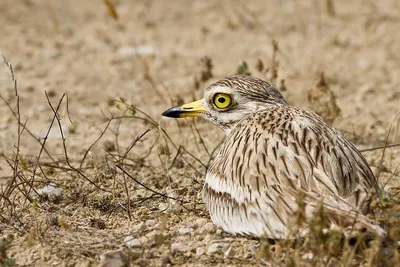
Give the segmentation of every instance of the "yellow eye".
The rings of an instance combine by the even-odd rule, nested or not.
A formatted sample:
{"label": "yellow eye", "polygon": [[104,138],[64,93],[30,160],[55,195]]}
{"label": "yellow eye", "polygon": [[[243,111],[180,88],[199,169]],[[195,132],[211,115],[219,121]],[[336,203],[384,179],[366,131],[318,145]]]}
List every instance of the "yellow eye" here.
{"label": "yellow eye", "polygon": [[213,100],[213,104],[219,109],[225,109],[229,108],[232,104],[232,99],[230,95],[228,94],[222,93],[218,93],[214,95]]}

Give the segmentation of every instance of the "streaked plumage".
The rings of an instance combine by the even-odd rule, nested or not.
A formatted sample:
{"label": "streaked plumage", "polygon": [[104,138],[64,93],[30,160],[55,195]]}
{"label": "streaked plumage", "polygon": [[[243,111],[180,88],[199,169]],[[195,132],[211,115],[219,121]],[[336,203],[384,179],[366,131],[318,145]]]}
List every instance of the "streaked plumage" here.
{"label": "streaked plumage", "polygon": [[[203,100],[168,110],[163,115],[175,117],[189,112],[193,117],[196,111],[203,117],[217,125],[225,131],[227,136],[214,155],[208,167],[203,193],[203,198],[213,222],[229,233],[256,236],[267,236],[271,238],[286,238],[289,234],[291,221],[297,208],[297,198],[300,189],[304,196],[306,218],[311,218],[316,207],[322,202],[332,224],[343,226],[352,225],[356,219],[369,228],[375,230],[380,234],[385,233],[380,227],[372,224],[363,214],[368,213],[372,193],[376,193],[378,189],[376,180],[365,159],[352,143],[346,140],[340,132],[324,122],[322,118],[312,112],[289,106],[278,90],[263,80],[247,76],[230,76],[206,88]],[[225,106],[230,97],[232,102],[227,108],[221,109],[216,106]]]}

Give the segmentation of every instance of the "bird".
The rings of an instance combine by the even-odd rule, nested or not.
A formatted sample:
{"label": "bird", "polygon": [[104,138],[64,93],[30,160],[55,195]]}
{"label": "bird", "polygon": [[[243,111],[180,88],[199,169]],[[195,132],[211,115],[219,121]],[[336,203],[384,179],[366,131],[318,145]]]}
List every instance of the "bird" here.
{"label": "bird", "polygon": [[[225,139],[213,154],[208,166],[202,191],[202,198],[214,224],[230,234],[273,239],[288,239],[293,231],[293,221],[300,207],[298,196],[302,196],[303,210],[306,220],[311,220],[321,206],[329,218],[330,228],[352,226],[356,222],[381,236],[385,234],[385,230],[370,220],[366,215],[371,212],[370,203],[379,193],[378,183],[366,160],[359,150],[336,129],[327,123],[318,115],[308,110],[290,106],[280,92],[267,81],[247,75],[233,75],[218,81],[207,87],[201,100],[168,109],[161,115],[173,118],[195,117],[199,116],[221,128],[226,134]],[[306,227],[300,231],[304,235],[310,230]]]}

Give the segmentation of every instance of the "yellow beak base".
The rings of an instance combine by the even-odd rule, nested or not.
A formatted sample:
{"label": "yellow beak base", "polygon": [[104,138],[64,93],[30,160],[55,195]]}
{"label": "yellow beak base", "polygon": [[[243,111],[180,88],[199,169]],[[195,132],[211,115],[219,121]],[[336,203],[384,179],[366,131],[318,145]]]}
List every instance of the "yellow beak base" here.
{"label": "yellow beak base", "polygon": [[208,110],[203,106],[202,101],[203,100],[199,100],[180,106],[173,107],[163,112],[162,115],[167,117],[176,118],[191,117],[195,117],[200,115],[200,113],[208,113]]}

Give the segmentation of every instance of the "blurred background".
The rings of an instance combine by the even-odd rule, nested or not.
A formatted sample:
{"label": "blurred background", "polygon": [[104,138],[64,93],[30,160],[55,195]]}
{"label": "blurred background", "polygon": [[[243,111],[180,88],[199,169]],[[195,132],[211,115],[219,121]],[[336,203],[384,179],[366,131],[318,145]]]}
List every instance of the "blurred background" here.
{"label": "blurred background", "polygon": [[[65,149],[69,150],[69,158],[75,167],[91,147],[92,166],[103,166],[106,151],[116,151],[120,154],[140,135],[152,125],[160,124],[174,143],[176,148],[155,128],[128,153],[134,158],[149,154],[149,158],[141,161],[145,166],[155,167],[156,171],[137,169],[137,175],[152,185],[161,189],[171,185],[168,179],[174,180],[175,186],[192,187],[192,181],[185,182],[188,177],[199,179],[194,195],[200,194],[203,168],[199,162],[206,163],[212,151],[224,136],[221,131],[199,119],[178,121],[160,117],[162,112],[171,106],[201,98],[205,87],[222,78],[237,73],[250,74],[267,80],[278,87],[290,104],[315,111],[339,129],[362,150],[384,145],[390,123],[394,122],[387,142],[391,144],[400,143],[399,122],[393,120],[400,109],[400,0],[370,0],[224,0],[153,0],[68,0],[1,0],[0,5],[0,50],[13,66],[18,83],[21,121],[31,133],[23,131],[20,145],[21,161],[29,164],[35,161],[41,146],[32,136],[40,139],[47,138],[47,148],[54,161],[65,162]],[[16,111],[15,93],[6,66],[0,65],[0,153],[4,159],[0,163],[1,182],[10,178],[10,160],[15,154],[17,122],[9,107]],[[200,172],[184,165],[171,173],[165,181],[162,156],[172,162],[178,146],[182,146],[199,160],[188,159]],[[55,108],[65,92],[68,96],[68,106],[65,97],[60,107],[59,118],[66,140],[65,148],[57,124],[49,127],[54,115],[46,98],[45,91]],[[135,120],[114,121],[96,145],[91,146],[100,136],[110,118],[125,115],[152,118],[152,123]],[[385,155],[385,170],[393,170],[400,155],[399,149],[393,149]],[[381,150],[364,152],[375,172],[380,160]],[[118,218],[103,217],[106,225],[118,233],[123,233],[125,229],[114,223]],[[66,187],[80,186],[77,177],[61,176]],[[20,251],[15,247],[14,255],[22,255],[24,248]],[[50,160],[49,154],[43,153],[43,161]],[[121,216],[128,220],[124,211]],[[142,212],[147,214],[149,206]]]}
{"label": "blurred background", "polygon": [[[147,1],[112,0],[68,1],[23,0],[19,2],[4,0],[0,3],[1,38],[0,48],[14,66],[21,95],[21,105],[27,107],[22,112],[33,121],[41,120],[45,89],[55,97],[65,92],[69,93],[71,115],[90,121],[98,119],[100,109],[107,109],[110,100],[125,97],[144,109],[152,116],[157,116],[174,101],[181,99],[188,101],[201,96],[203,88],[214,80],[236,73],[241,63],[246,62],[252,74],[270,80],[273,60],[273,41],[277,44],[276,58],[278,63],[277,86],[284,80],[286,88],[285,96],[292,105],[309,106],[308,91],[319,81],[322,71],[329,87],[336,97],[337,105],[342,111],[339,123],[344,120],[344,129],[364,135],[382,134],[398,110],[400,74],[400,2],[395,0],[373,1],[308,0],[304,1],[281,0],[257,1],[191,1],[187,0]],[[195,90],[194,79],[202,74],[204,56],[213,61],[212,78]],[[4,70],[0,78],[1,93],[5,95],[9,86],[9,78]],[[256,71],[260,59],[269,73]],[[7,122],[6,108],[2,106],[2,126]]]}

